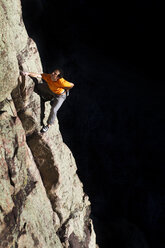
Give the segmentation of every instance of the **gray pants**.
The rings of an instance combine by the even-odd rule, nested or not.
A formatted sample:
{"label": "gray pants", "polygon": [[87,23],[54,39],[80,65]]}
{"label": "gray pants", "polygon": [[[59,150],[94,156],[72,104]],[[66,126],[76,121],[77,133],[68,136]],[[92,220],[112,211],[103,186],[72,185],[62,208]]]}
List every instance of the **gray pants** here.
{"label": "gray pants", "polygon": [[63,103],[66,99],[66,95],[65,93],[62,95],[58,95],[52,92],[49,88],[47,84],[48,83],[43,82],[36,85],[36,91],[41,97],[41,123],[43,123],[45,108],[45,103],[46,101],[50,101],[51,107],[50,113],[47,122],[47,124],[51,124],[50,125],[54,123],[57,113],[57,112]]}
{"label": "gray pants", "polygon": [[47,123],[47,124],[51,124],[50,125],[54,123],[57,113],[57,112],[63,103],[66,99],[66,94],[62,95],[58,95],[54,98],[55,99],[51,101],[51,108]]}

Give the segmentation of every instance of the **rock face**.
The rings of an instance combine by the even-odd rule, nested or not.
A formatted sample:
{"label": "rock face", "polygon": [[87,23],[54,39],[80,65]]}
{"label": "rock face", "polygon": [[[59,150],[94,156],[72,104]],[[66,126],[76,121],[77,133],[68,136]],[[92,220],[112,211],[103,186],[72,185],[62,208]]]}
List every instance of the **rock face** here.
{"label": "rock face", "polygon": [[[38,72],[42,72],[42,67],[36,44],[28,36],[22,20],[21,5],[19,0],[1,0],[0,5],[0,50],[1,54],[0,61],[0,247],[5,248],[13,247],[24,248],[22,247],[30,248],[34,247],[51,248],[73,247],[80,248],[96,248],[96,239],[90,214],[90,203],[88,197],[83,191],[83,186],[76,173],[77,167],[71,152],[63,142],[61,134],[59,130],[58,120],[56,120],[55,125],[50,128],[49,132],[41,136],[39,132],[40,128],[40,98],[34,91],[34,81],[30,78],[25,78],[20,75],[20,69],[27,71]],[[48,103],[46,109],[48,114],[50,107]]]}

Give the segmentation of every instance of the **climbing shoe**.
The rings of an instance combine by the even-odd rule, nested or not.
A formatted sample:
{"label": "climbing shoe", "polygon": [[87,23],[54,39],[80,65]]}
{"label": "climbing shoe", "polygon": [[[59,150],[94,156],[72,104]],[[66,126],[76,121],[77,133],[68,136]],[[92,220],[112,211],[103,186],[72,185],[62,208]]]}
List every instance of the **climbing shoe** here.
{"label": "climbing shoe", "polygon": [[40,132],[43,133],[47,132],[49,128],[49,126],[47,125],[45,126],[43,126]]}

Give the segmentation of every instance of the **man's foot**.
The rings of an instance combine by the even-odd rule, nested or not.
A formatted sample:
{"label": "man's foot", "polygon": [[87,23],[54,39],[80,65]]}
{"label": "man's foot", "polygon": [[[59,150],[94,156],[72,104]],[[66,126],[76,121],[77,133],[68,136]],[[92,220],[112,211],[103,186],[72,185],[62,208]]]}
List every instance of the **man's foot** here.
{"label": "man's foot", "polygon": [[43,133],[47,132],[49,128],[49,126],[47,125],[45,126],[43,126],[40,132]]}

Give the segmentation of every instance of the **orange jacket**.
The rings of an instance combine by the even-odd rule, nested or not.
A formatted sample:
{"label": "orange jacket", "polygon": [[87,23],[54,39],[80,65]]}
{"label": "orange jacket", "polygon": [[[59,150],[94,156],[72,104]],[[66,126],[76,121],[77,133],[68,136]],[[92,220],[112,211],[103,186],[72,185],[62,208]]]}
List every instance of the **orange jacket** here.
{"label": "orange jacket", "polygon": [[63,93],[64,92],[64,88],[66,87],[70,87],[71,85],[70,83],[63,78],[61,78],[56,81],[52,81],[51,78],[51,74],[48,74],[44,73],[40,75],[42,76],[42,80],[43,79],[46,81],[51,91],[54,92],[54,93],[59,95]]}

